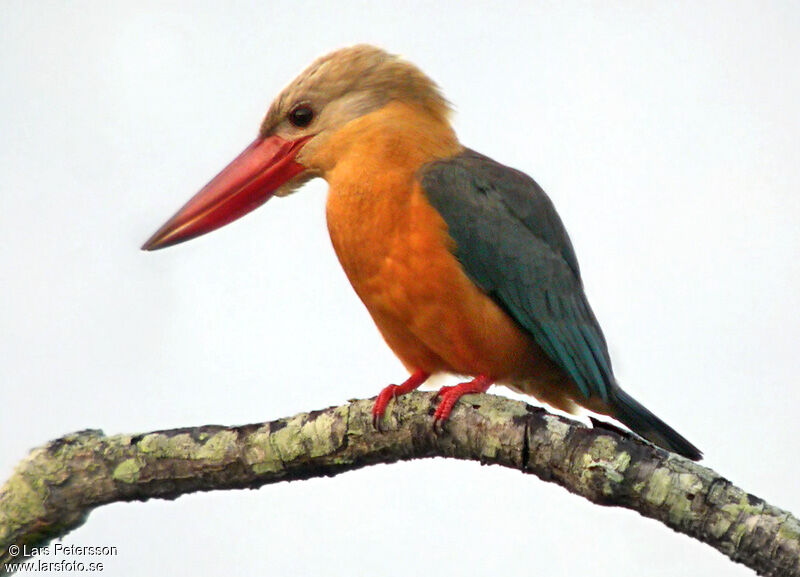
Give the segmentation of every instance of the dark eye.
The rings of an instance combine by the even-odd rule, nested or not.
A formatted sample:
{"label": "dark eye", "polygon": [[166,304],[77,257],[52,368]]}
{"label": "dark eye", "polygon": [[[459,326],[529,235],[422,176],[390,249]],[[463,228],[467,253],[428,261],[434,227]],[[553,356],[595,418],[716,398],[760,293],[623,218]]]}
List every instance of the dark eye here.
{"label": "dark eye", "polygon": [[307,127],[312,121],[314,116],[314,112],[308,104],[298,104],[290,111],[288,117],[291,124],[296,127],[301,128]]}

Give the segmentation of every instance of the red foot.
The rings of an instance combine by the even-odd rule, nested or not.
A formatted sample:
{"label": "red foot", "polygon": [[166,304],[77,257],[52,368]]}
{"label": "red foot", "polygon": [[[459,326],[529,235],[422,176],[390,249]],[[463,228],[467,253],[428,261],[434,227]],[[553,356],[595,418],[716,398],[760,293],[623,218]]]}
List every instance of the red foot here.
{"label": "red foot", "polygon": [[483,375],[479,375],[471,381],[462,383],[455,386],[448,386],[442,387],[437,394],[443,398],[435,411],[434,418],[434,428],[445,422],[449,417],[455,404],[463,395],[475,393],[484,393],[493,383],[492,379]]}
{"label": "red foot", "polygon": [[416,389],[424,383],[430,375],[423,371],[417,369],[405,382],[400,385],[389,385],[382,390],[377,397],[372,409],[373,421],[373,426],[378,429],[380,428],[380,423],[390,400],[408,393]]}

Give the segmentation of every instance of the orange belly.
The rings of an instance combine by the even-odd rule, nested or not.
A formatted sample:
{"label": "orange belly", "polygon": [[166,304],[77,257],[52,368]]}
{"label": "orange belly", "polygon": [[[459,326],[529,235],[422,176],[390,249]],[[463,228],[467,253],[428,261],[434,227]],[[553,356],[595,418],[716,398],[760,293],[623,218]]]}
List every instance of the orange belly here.
{"label": "orange belly", "polygon": [[366,306],[387,343],[410,371],[421,370],[430,373],[446,372],[471,376],[484,375],[562,409],[571,410],[578,390],[558,367],[547,357],[526,332],[468,278],[453,253],[454,245],[443,219],[428,202],[414,176],[418,167],[433,158],[424,158],[424,147],[398,154],[395,148],[408,141],[372,142],[360,135],[363,152],[354,151],[340,160],[327,176],[330,186],[327,208],[328,226],[335,251],[353,287]]}

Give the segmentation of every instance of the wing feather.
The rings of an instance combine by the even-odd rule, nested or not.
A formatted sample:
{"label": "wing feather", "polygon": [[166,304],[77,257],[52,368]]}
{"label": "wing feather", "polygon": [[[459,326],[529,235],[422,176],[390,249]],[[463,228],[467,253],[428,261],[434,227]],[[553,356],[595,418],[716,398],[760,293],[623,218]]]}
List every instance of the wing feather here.
{"label": "wing feather", "polygon": [[426,165],[420,172],[421,183],[429,200],[446,221],[450,234],[456,242],[456,255],[470,278],[516,320],[535,340],[548,356],[566,371],[585,396],[598,395],[606,402],[616,386],[605,339],[585,296],[577,260],[567,233],[549,198],[530,177],[470,150],[466,150],[458,156]]}

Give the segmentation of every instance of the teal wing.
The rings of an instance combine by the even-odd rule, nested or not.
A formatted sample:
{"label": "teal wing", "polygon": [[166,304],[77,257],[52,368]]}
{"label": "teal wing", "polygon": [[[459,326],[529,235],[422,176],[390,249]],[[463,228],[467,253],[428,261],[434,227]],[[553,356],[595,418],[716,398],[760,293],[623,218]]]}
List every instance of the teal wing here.
{"label": "teal wing", "polygon": [[419,174],[421,184],[429,201],[443,217],[456,244],[456,255],[468,276],[520,325],[552,360],[568,374],[586,397],[597,396],[612,409],[613,415],[636,432],[655,443],[697,461],[703,455],[696,447],[619,387],[614,377],[605,338],[585,296],[578,265],[569,237],[549,198],[533,179],[523,173],[500,164],[471,150],[466,150],[458,156],[424,165]]}
{"label": "teal wing", "polygon": [[616,386],[605,338],[584,294],[579,268],[569,237],[549,198],[533,179],[523,173],[500,164],[471,150],[466,150],[458,156],[426,165],[420,172],[421,183],[428,199],[444,219],[457,246],[456,255],[468,276],[531,335],[548,356],[568,374],[586,397],[597,395],[606,402]]}

